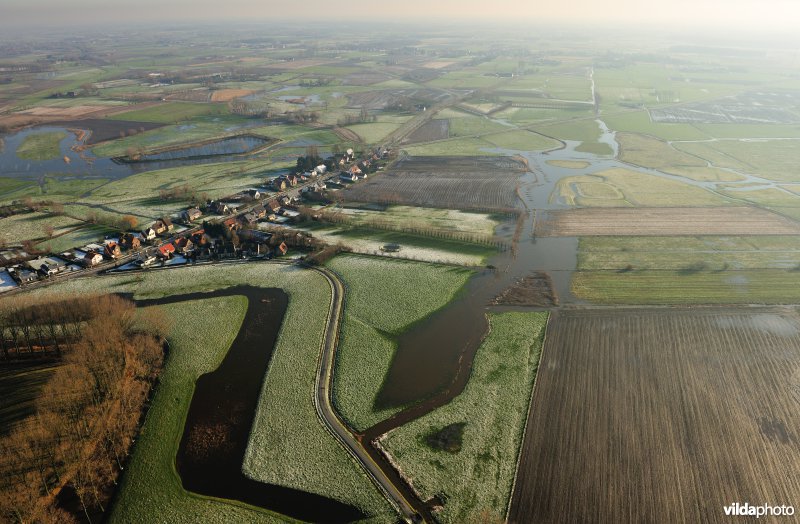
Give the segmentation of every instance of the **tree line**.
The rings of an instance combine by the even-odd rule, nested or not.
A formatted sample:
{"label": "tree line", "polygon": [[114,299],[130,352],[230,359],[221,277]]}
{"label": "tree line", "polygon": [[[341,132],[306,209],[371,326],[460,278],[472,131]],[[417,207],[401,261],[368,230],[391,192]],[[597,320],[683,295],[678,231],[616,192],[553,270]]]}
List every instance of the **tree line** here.
{"label": "tree line", "polygon": [[144,404],[162,364],[165,324],[154,309],[137,311],[132,302],[114,294],[81,298],[41,298],[18,296],[0,302],[0,317],[3,323],[0,337],[9,353],[16,351],[55,355],[58,364],[36,398],[34,414],[15,423],[8,434],[0,438],[0,521],[14,523],[91,521],[106,509],[136,433]]}

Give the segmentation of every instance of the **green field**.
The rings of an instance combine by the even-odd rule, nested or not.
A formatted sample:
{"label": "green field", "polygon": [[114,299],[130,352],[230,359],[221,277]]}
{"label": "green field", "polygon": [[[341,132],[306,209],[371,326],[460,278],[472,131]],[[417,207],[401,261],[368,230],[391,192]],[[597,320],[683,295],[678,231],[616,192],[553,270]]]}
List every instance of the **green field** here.
{"label": "green field", "polygon": [[51,239],[45,239],[40,242],[38,247],[54,253],[59,253],[74,248],[80,247],[90,243],[96,243],[102,241],[105,235],[113,234],[119,231],[102,225],[86,225],[60,235],[55,236]]}
{"label": "green field", "polygon": [[583,270],[616,270],[621,272],[640,270],[674,270],[686,275],[706,270],[719,272],[749,269],[797,269],[800,265],[800,236],[777,236],[721,237],[709,236],[687,237],[610,237],[581,237],[579,243],[578,269]]}
{"label": "green field", "polygon": [[602,134],[599,125],[595,120],[589,119],[582,119],[558,123],[539,126],[535,126],[535,131],[547,136],[562,140],[569,140],[582,142],[576,147],[576,151],[590,153],[598,155],[613,155],[613,150],[609,145],[598,141]]}
{"label": "green field", "polygon": [[[211,266],[152,272],[142,275],[76,279],[42,289],[38,293],[135,292],[137,298],[152,298],[219,289],[241,284],[282,288],[289,296],[289,305],[265,382],[243,469],[252,478],[325,495],[362,508],[377,521],[392,521],[394,513],[351,456],[333,439],[317,417],[312,400],[321,339],[330,297],[330,287],[322,276],[315,272],[276,264],[250,264],[229,267]],[[174,468],[175,453],[181,436],[195,378],[205,371],[214,369],[224,356],[241,322],[244,304],[234,297],[169,306],[164,314],[173,318],[172,333],[168,336],[172,348],[142,431],[123,479],[111,522],[145,521],[204,522],[274,521],[271,515],[258,509],[193,495],[183,491]]]}
{"label": "green field", "polygon": [[587,175],[579,175],[562,178],[557,185],[551,198],[558,197],[573,205],[606,207],[629,206],[649,206],[660,207],[683,206],[711,206],[729,204],[729,200],[706,189],[678,181],[623,168],[613,168]]}
{"label": "green field", "polygon": [[0,241],[13,245],[21,243],[26,240],[45,238],[48,228],[52,228],[54,235],[59,235],[70,229],[80,226],[82,222],[66,216],[53,215],[43,212],[34,212],[15,215],[0,219]]}
{"label": "green field", "polygon": [[420,145],[402,147],[406,152],[413,156],[444,156],[448,155],[469,156],[483,156],[500,155],[500,153],[495,151],[496,146],[484,139],[468,137],[462,138],[443,140]]}
{"label": "green field", "polygon": [[463,269],[412,262],[350,255],[336,257],[327,266],[341,276],[346,288],[344,317],[342,324],[333,385],[334,405],[346,421],[357,430],[363,430],[397,412],[400,408],[376,409],[374,403],[392,361],[396,347],[395,338],[416,322],[426,317],[449,302],[466,282],[471,273]]}
{"label": "green field", "polygon": [[386,138],[391,133],[398,129],[401,124],[399,123],[386,123],[378,122],[376,123],[372,123],[358,124],[347,126],[347,128],[359,135],[364,143],[369,144],[377,144]]}
{"label": "green field", "polygon": [[451,137],[479,137],[491,133],[500,132],[511,129],[486,117],[467,116],[453,119],[450,120],[449,131]]}
{"label": "green field", "polygon": [[[509,502],[533,387],[545,332],[547,313],[513,313],[489,314],[490,332],[477,352],[469,381],[464,391],[450,403],[394,431],[383,441],[384,446],[424,500],[439,494],[446,496],[444,508],[436,515],[443,523],[504,522]],[[447,425],[465,423],[462,443],[459,451],[448,451],[431,446],[425,439]]]}
{"label": "green field", "polygon": [[678,149],[697,156],[710,162],[717,167],[729,168],[756,175],[771,180],[782,182],[800,182],[800,176],[796,169],[799,158],[798,151],[799,140],[720,140],[715,142],[683,143],[675,144]]}
{"label": "green field", "polygon": [[794,269],[720,270],[709,269],[695,270],[691,268],[676,270],[636,270],[627,272],[613,271],[579,271],[574,273],[571,286],[575,297],[598,304],[800,304],[800,272]]}
{"label": "green field", "polygon": [[647,111],[634,111],[604,115],[602,118],[610,130],[648,135],[665,140],[701,140],[708,139],[709,135],[703,132],[693,125],[689,124],[656,123],[652,122]]}
{"label": "green field", "polygon": [[502,132],[485,136],[484,139],[497,147],[504,149],[527,151],[543,151],[551,149],[558,148],[561,144],[557,141],[533,132],[522,130]]}
{"label": "green field", "polygon": [[160,123],[175,123],[189,120],[197,116],[210,115],[223,115],[228,113],[226,104],[214,103],[166,102],[144,109],[136,110],[115,114],[109,119],[147,122]]}
{"label": "green field", "polygon": [[60,142],[67,137],[67,133],[63,132],[47,132],[28,135],[16,150],[16,155],[21,159],[26,160],[43,161],[56,159],[60,157]]}

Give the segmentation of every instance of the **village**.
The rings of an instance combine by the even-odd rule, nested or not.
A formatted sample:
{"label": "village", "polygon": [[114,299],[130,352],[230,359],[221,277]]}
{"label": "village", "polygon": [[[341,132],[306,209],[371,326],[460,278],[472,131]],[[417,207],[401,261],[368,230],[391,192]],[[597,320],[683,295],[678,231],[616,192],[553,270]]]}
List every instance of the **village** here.
{"label": "village", "polygon": [[382,169],[391,153],[387,148],[377,148],[359,157],[352,148],[322,160],[315,152],[298,158],[296,170],[264,180],[262,189],[252,188],[229,196],[185,209],[176,215],[161,217],[142,230],[121,232],[117,235],[108,235],[102,240],[57,253],[32,255],[19,248],[8,249],[0,260],[0,293],[73,275],[104,271],[117,272],[240,259],[258,260],[286,256],[292,248],[306,252],[321,245],[307,232],[294,231],[286,227],[306,218],[301,211],[303,204],[317,205],[331,203],[330,194],[349,186]]}

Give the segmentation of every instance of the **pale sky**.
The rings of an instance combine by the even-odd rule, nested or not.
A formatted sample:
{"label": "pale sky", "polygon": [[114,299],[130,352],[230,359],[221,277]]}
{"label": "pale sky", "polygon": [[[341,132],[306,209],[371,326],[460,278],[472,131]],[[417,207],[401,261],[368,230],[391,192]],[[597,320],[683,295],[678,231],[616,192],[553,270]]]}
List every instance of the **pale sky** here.
{"label": "pale sky", "polygon": [[712,27],[717,28],[739,28],[751,31],[787,31],[800,29],[800,0],[481,0],[196,0],[0,0],[0,26],[15,27],[26,25],[68,26],[73,24],[88,25],[142,21],[192,22],[201,21],[245,20],[250,22],[295,19],[307,20],[339,18],[358,20],[365,18],[435,22],[479,21],[550,22],[659,25],[674,28]]}

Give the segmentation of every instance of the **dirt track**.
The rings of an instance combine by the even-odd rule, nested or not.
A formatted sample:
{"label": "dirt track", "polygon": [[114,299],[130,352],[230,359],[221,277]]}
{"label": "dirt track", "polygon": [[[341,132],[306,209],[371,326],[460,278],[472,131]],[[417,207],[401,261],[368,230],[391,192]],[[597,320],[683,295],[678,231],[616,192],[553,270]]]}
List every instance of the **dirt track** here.
{"label": "dirt track", "polygon": [[708,208],[584,208],[544,212],[538,215],[535,234],[544,237],[573,236],[654,236],[697,235],[789,235],[800,234],[800,224],[782,216],[761,209],[748,207],[712,207]]}

